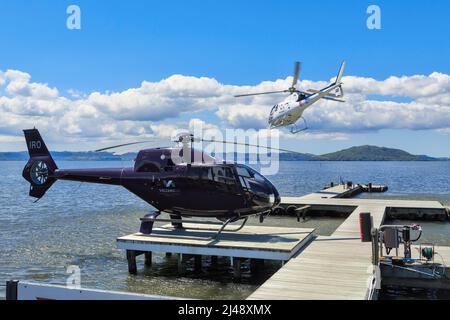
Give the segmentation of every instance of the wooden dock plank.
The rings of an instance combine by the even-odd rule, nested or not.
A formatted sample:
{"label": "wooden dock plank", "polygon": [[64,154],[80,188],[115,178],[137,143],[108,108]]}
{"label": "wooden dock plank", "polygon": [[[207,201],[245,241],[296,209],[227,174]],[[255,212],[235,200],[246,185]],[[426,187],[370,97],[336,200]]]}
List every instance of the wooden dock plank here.
{"label": "wooden dock plank", "polygon": [[393,208],[401,208],[424,209],[439,209],[443,210],[444,206],[440,202],[436,201],[428,201],[406,200],[400,200],[372,199],[352,199],[344,198],[346,199],[338,198],[316,198],[294,197],[282,197],[281,203],[285,205],[310,205],[333,206],[346,206],[355,207],[364,205],[373,206],[381,206]]}
{"label": "wooden dock plank", "polygon": [[372,216],[373,220],[373,226],[378,227],[381,225],[385,215],[386,207],[384,206],[365,205],[361,205],[356,208],[350,215],[336,230],[333,234],[333,236],[350,237],[360,238],[359,214],[365,212],[370,212]]}
{"label": "wooden dock plank", "polygon": [[270,289],[285,288],[283,295],[284,299],[300,300],[317,298],[328,299],[365,299],[368,293],[369,269],[371,261],[371,244],[360,242],[359,216],[360,212],[370,212],[373,217],[374,226],[379,227],[384,219],[386,206],[364,205],[356,208],[350,215],[337,229],[331,237],[320,237],[313,242],[297,257],[291,260],[251,295],[249,299],[276,299]]}
{"label": "wooden dock plank", "polygon": [[341,198],[347,195],[350,195],[358,193],[361,191],[362,187],[356,185],[348,189],[346,185],[344,185],[340,184],[332,187],[329,187],[320,191],[308,194],[301,197],[299,197],[305,200],[309,199],[307,200],[318,199]]}
{"label": "wooden dock plank", "polygon": [[368,269],[371,257],[371,244],[361,243],[358,239],[350,240],[333,236],[329,237],[320,237],[312,243],[297,257],[292,259],[251,295],[248,299],[276,299],[281,290],[283,299],[364,299],[367,293],[367,285],[369,276]]}
{"label": "wooden dock plank", "polygon": [[[218,226],[210,225],[201,225],[202,228],[207,228],[213,230],[177,230],[167,226],[167,228],[155,228],[150,236],[139,233],[124,236],[117,239],[117,244],[118,248],[128,250],[135,250],[147,252],[160,251],[188,254],[203,255],[228,256],[250,258],[257,258],[279,260],[288,260],[298,252],[313,236],[314,229],[308,228],[293,228],[262,226],[246,226],[238,232],[224,231],[217,240],[211,240],[210,237],[216,234],[215,230]],[[195,227],[200,227],[200,225],[186,224],[186,226]]]}
{"label": "wooden dock plank", "polygon": [[[379,227],[383,222],[387,208],[441,209],[445,208],[437,201],[382,200],[376,199],[343,199],[308,197],[300,197],[296,198],[283,198],[284,203],[300,205],[309,205],[354,206],[355,208],[349,216],[336,230],[331,237],[320,237],[315,240],[298,256],[292,259],[251,295],[247,299],[292,299],[296,300],[309,299],[365,299],[368,294],[368,285],[370,276],[372,253],[371,243],[361,243],[360,238],[359,214],[363,212],[370,212],[373,219],[373,227]],[[444,256],[450,260],[450,249],[441,249]]]}
{"label": "wooden dock plank", "polygon": [[[156,251],[162,248],[171,252],[209,255],[256,258],[280,260],[289,260],[285,265],[252,294],[247,298],[253,300],[257,299],[272,300],[280,299],[284,300],[321,299],[366,299],[368,292],[368,283],[372,276],[371,271],[372,250],[371,243],[361,243],[360,238],[359,214],[363,212],[371,212],[374,226],[378,227],[382,224],[388,209],[434,210],[440,214],[446,214],[447,208],[437,201],[429,201],[341,198],[358,192],[358,186],[348,189],[343,184],[301,197],[282,197],[282,205],[310,206],[318,209],[329,208],[341,208],[345,212],[352,212],[330,237],[319,236],[310,243],[314,229],[300,229],[262,226],[247,226],[237,233],[225,231],[218,240],[208,240],[216,231],[207,231],[177,230],[156,228],[152,235],[133,234],[117,239],[118,247],[123,249],[139,247],[138,250]],[[441,253],[446,263],[450,263],[450,248],[440,248],[436,251]],[[202,226],[209,228],[217,230],[217,226]]]}

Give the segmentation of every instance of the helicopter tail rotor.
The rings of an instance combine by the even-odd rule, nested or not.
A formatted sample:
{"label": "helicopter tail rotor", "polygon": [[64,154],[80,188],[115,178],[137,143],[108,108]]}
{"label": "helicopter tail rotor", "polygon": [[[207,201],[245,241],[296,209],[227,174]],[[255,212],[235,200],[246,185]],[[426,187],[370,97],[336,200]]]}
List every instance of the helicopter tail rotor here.
{"label": "helicopter tail rotor", "polygon": [[294,70],[292,86],[289,88],[289,92],[293,93],[297,91],[296,86],[297,82],[298,82],[300,70],[301,64],[298,60],[296,63],[295,61]]}
{"label": "helicopter tail rotor", "polygon": [[297,61],[294,65],[293,81],[291,87],[287,89],[283,90],[273,91],[254,93],[246,94],[233,95],[237,98],[240,97],[244,97],[261,95],[272,94],[287,93],[292,94],[296,92],[298,92],[302,93],[304,92],[298,90],[296,87],[299,77],[300,70],[301,66],[301,63]]}
{"label": "helicopter tail rotor", "polygon": [[24,133],[30,158],[23,170],[23,176],[30,184],[29,196],[40,199],[53,184],[57,180],[52,176],[55,171],[58,168],[46,146],[38,130],[36,129],[30,129],[28,130],[24,130]]}

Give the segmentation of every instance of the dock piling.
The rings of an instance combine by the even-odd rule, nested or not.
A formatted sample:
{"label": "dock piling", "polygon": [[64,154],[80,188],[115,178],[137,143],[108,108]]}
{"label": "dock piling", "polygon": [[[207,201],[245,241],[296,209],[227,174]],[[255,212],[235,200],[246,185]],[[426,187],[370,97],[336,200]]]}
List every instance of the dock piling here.
{"label": "dock piling", "polygon": [[147,266],[151,266],[152,264],[152,252],[145,252],[145,265]]}
{"label": "dock piling", "polygon": [[195,255],[194,258],[194,270],[197,271],[201,271],[202,267],[202,256],[200,255]]}
{"label": "dock piling", "polygon": [[6,281],[6,300],[10,300],[9,301],[18,299],[18,287],[19,281],[17,280]]}
{"label": "dock piling", "polygon": [[178,254],[177,266],[178,268],[178,273],[183,273],[184,270],[183,265],[183,254],[179,253],[181,254]]}
{"label": "dock piling", "polygon": [[216,266],[217,268],[218,258],[217,256],[211,256],[211,267],[215,268]]}
{"label": "dock piling", "polygon": [[240,278],[241,276],[241,259],[239,258],[233,258],[233,264],[234,278]]}
{"label": "dock piling", "polygon": [[128,263],[128,270],[130,274],[137,274],[136,254],[137,253],[133,250],[126,250],[126,254]]}
{"label": "dock piling", "polygon": [[264,265],[264,260],[262,259],[250,259],[250,269],[251,273],[255,273],[254,274],[259,272],[263,269]]}

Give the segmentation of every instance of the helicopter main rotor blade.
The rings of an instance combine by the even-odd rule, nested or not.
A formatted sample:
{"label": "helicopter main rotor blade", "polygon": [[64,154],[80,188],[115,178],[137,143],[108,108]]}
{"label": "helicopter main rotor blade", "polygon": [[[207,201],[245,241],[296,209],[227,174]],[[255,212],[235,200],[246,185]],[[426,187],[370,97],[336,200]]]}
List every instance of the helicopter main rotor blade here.
{"label": "helicopter main rotor blade", "polygon": [[242,94],[238,95],[234,95],[234,97],[238,98],[239,97],[254,96],[259,95],[272,94],[285,93],[290,91],[288,90],[281,90],[279,91],[264,92],[258,93]]}
{"label": "helicopter main rotor blade", "polygon": [[269,146],[258,145],[245,143],[234,142],[221,140],[212,140],[208,139],[194,138],[194,141],[203,142],[223,143],[228,144],[241,145],[253,147],[264,148],[269,150],[273,150],[292,153],[303,154],[299,152],[286,149],[269,147]]}
{"label": "helicopter main rotor blade", "polygon": [[291,88],[295,88],[296,85],[298,81],[300,69],[300,62],[296,61],[298,62],[295,62],[293,78],[293,82]]}
{"label": "helicopter main rotor blade", "polygon": [[146,141],[134,142],[131,143],[121,144],[108,147],[95,150],[95,152],[101,152],[109,150],[126,146],[136,145],[139,144],[143,144],[147,143],[154,142],[154,140],[150,140]]}

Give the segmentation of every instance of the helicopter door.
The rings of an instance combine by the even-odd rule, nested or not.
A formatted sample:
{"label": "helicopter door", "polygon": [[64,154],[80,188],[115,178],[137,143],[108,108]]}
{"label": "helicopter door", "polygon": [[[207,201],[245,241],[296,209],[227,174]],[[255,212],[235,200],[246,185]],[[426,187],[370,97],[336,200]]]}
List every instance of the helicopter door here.
{"label": "helicopter door", "polygon": [[[226,199],[226,204],[230,209],[242,207],[241,198],[237,197],[237,184],[232,171],[230,167],[215,166],[210,167],[192,167],[188,170],[190,171],[188,178],[189,188],[186,189],[184,194],[189,202],[189,206],[197,210],[209,210],[215,207]],[[203,200],[199,201],[199,193],[201,196]]]}
{"label": "helicopter door", "polygon": [[212,168],[213,178],[213,182],[214,180],[216,182],[215,187],[217,190],[236,193],[237,190],[236,186],[236,182],[232,172],[231,168],[227,167],[214,167]]}

